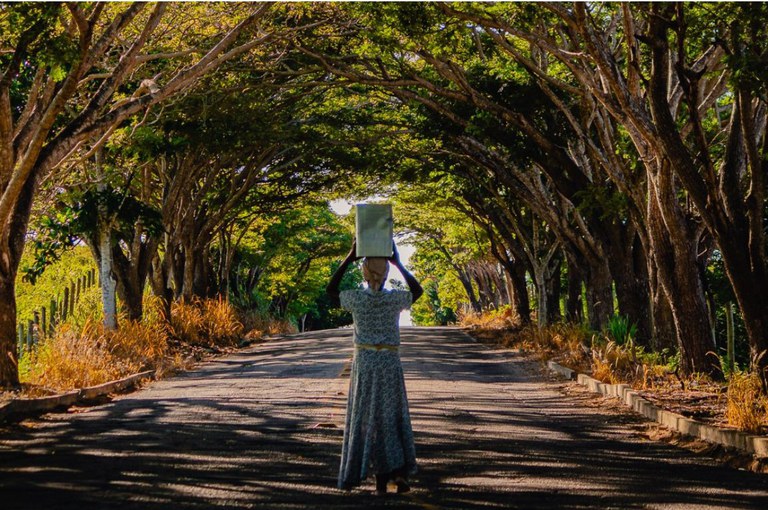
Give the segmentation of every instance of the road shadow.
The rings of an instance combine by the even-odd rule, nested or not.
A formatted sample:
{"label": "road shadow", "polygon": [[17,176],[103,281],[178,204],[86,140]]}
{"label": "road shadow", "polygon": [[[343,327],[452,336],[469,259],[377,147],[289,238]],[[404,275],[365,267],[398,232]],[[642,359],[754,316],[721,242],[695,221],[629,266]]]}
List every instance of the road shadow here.
{"label": "road shadow", "polygon": [[420,463],[412,494],[372,497],[370,484],[349,493],[335,489],[341,440],[347,381],[340,375],[351,354],[350,330],[326,331],[283,337],[218,360],[102,406],[50,415],[6,428],[0,434],[0,499],[3,509],[40,508],[194,509],[218,506],[229,508],[611,508],[768,508],[768,477],[729,469],[670,446],[630,437],[633,423],[616,423],[591,409],[582,408],[559,396],[525,360],[475,344],[459,331],[447,328],[404,328],[402,352]]}

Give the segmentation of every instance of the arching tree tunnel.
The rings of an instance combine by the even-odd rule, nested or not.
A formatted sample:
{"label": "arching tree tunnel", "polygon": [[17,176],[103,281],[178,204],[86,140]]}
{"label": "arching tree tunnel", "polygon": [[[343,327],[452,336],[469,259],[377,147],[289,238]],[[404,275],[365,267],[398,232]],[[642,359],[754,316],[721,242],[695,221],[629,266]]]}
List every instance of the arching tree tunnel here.
{"label": "arching tree tunnel", "polygon": [[322,283],[350,242],[349,221],[328,211],[330,199],[381,196],[394,203],[398,229],[416,248],[412,264],[427,284],[429,299],[414,314],[421,323],[448,323],[462,312],[511,307],[520,323],[582,322],[596,332],[612,326],[619,316],[636,327],[635,341],[649,348],[677,351],[682,373],[716,372],[725,330],[723,309],[736,302],[740,361],[764,367],[767,339],[763,156],[766,124],[765,81],[757,66],[762,54],[765,8],[759,5],[633,4],[285,4],[117,6],[4,5],[4,37],[2,98],[2,267],[0,285],[1,384],[18,383],[15,291],[25,238],[33,278],[67,245],[86,242],[101,265],[105,310],[114,310],[116,292],[130,319],[140,319],[147,282],[169,314],[172,302],[221,295],[243,306],[319,328],[345,320],[322,300]]}

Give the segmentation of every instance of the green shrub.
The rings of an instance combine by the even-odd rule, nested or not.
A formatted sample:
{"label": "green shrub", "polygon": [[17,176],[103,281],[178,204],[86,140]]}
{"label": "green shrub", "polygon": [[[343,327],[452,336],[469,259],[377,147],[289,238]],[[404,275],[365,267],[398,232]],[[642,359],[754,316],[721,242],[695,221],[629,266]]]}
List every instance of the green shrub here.
{"label": "green shrub", "polygon": [[610,340],[621,346],[626,345],[633,341],[637,333],[637,326],[629,321],[628,317],[616,315],[610,318],[607,328],[606,333]]}

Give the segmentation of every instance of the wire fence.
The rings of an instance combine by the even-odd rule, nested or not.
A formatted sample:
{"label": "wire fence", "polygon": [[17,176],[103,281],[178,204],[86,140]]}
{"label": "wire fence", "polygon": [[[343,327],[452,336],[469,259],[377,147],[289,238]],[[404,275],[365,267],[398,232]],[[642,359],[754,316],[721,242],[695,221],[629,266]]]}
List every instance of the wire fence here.
{"label": "wire fence", "polygon": [[53,335],[56,325],[63,322],[74,313],[75,307],[80,300],[85,291],[97,284],[95,268],[73,281],[58,292],[56,296],[52,297],[48,307],[43,306],[33,311],[32,317],[18,323],[17,329],[18,333],[18,351],[20,356],[23,352],[30,352],[44,336]]}

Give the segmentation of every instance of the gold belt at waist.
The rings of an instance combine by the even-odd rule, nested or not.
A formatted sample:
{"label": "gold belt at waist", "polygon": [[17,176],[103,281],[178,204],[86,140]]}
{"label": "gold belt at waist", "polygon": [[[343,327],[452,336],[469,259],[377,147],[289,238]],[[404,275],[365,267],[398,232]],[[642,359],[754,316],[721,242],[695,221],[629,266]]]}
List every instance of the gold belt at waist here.
{"label": "gold belt at waist", "polygon": [[385,350],[394,352],[398,352],[399,346],[395,345],[379,344],[355,344],[357,349],[370,350],[380,351]]}

